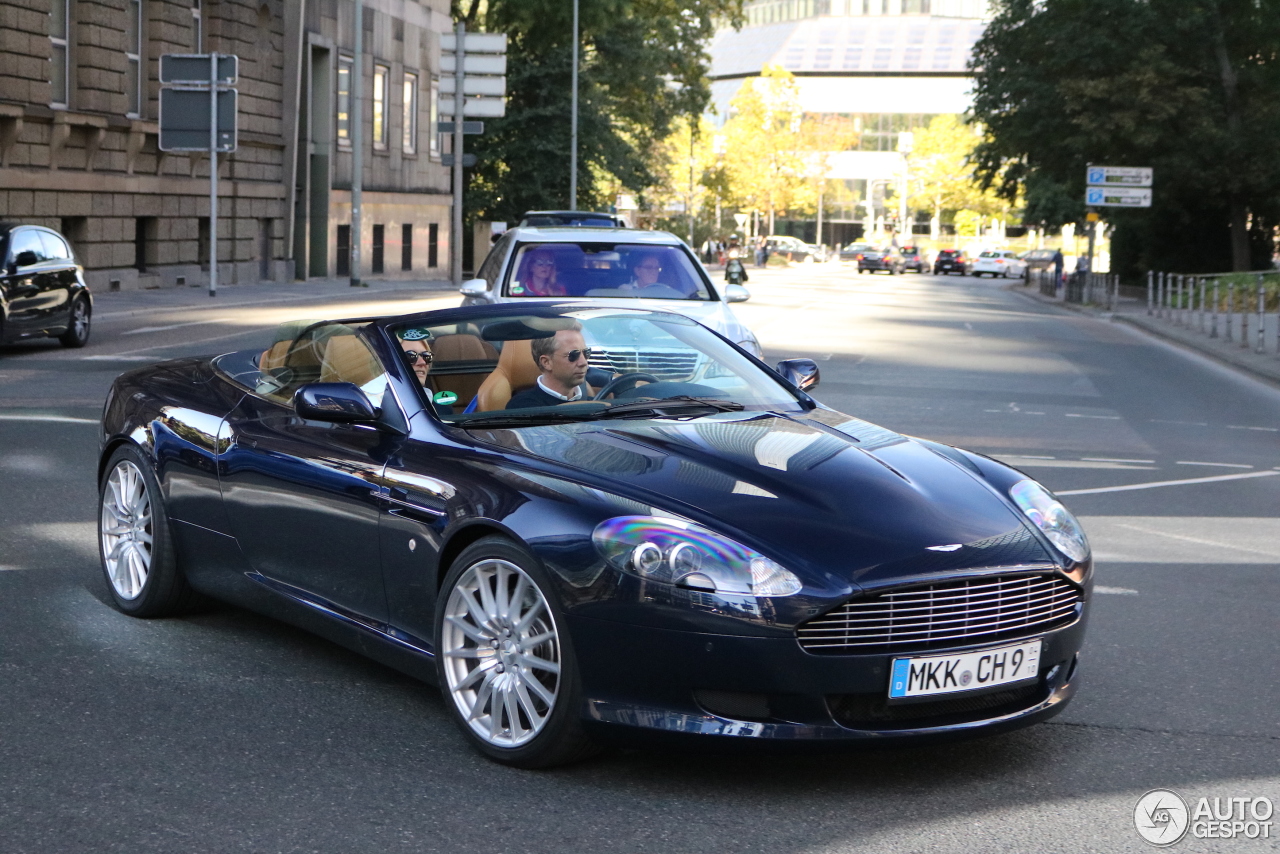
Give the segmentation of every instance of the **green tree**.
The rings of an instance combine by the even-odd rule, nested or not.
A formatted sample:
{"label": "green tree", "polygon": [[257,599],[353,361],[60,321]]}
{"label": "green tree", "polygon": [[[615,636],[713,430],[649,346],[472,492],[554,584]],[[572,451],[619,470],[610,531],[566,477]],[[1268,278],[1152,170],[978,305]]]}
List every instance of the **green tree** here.
{"label": "green tree", "polygon": [[[668,135],[677,117],[700,114],[709,102],[707,44],[718,21],[740,22],[742,0],[580,0],[578,207],[605,209],[618,188],[637,192],[651,184],[661,155],[657,144]],[[470,216],[512,221],[527,209],[559,208],[568,204],[571,93],[572,3],[561,0],[460,0],[453,11],[472,28],[509,34],[507,116],[486,122],[486,134],[467,140],[479,163],[469,174],[467,205]]]}
{"label": "green tree", "polygon": [[1052,226],[1083,218],[1084,175],[1087,162],[1154,167],[1156,179],[1152,209],[1108,212],[1117,227],[1113,256],[1131,271],[1145,266],[1194,272],[1217,268],[1249,269],[1269,256],[1275,225],[1280,222],[1280,0],[999,0],[994,19],[974,49],[975,117],[988,131],[975,153],[979,176],[1008,199],[1025,186],[1029,219]]}
{"label": "green tree", "polygon": [[926,129],[915,133],[913,150],[908,158],[911,189],[908,201],[913,208],[926,209],[941,219],[945,213],[967,210],[980,215],[1009,218],[1012,203],[983,185],[975,175],[974,152],[981,138],[973,126],[965,124],[961,117],[950,114],[935,116]]}

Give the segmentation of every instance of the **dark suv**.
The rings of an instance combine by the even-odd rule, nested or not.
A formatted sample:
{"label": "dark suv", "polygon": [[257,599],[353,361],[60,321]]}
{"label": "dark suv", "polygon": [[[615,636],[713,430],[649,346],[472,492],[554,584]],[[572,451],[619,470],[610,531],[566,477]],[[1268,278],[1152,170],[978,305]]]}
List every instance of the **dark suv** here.
{"label": "dark suv", "polygon": [[43,227],[0,222],[0,257],[4,266],[0,269],[0,343],[45,336],[57,337],[64,346],[76,348],[85,346],[89,337],[93,301],[83,278],[83,269],[77,262],[68,242],[57,232]]}
{"label": "dark suv", "polygon": [[962,275],[968,274],[969,262],[965,257],[962,250],[954,249],[944,249],[939,252],[934,262],[933,275],[956,272]]}

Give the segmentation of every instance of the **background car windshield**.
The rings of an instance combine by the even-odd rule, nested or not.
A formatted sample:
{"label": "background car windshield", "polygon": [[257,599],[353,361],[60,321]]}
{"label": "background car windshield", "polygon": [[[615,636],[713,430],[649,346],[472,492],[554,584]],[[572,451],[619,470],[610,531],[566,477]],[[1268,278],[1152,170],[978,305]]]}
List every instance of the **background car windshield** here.
{"label": "background car windshield", "polygon": [[518,245],[505,291],[509,297],[580,297],[709,300],[713,299],[703,277],[687,254],[677,247],[601,242],[539,243]]}
{"label": "background car windshield", "polygon": [[[552,317],[517,316],[473,317],[463,323],[392,326],[390,332],[399,338],[407,327],[427,342],[435,357],[423,391],[435,400],[442,391],[456,397],[450,413],[439,413],[444,420],[464,420],[473,413],[503,411],[511,396],[535,384],[539,372],[532,354],[533,336],[555,335],[555,330],[580,327],[591,368],[586,379],[591,397],[615,379],[634,374],[649,375],[610,402],[621,403],[685,395],[737,402],[749,409],[799,410],[798,401],[782,385],[725,341],[692,321],[673,314],[591,308]],[[505,394],[491,394],[495,386],[503,387]],[[502,381],[485,383],[496,373]]]}

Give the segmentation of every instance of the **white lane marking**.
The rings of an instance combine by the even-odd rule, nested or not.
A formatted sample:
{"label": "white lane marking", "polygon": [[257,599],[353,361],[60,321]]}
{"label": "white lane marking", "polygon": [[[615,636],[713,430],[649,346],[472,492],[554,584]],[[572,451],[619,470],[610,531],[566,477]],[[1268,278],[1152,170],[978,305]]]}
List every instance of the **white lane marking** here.
{"label": "white lane marking", "polygon": [[1190,422],[1175,420],[1153,419],[1149,419],[1149,423],[1159,423],[1188,426],[1197,426],[1204,427],[1208,426],[1207,422]]}
{"label": "white lane marking", "polygon": [[96,419],[79,418],[68,416],[24,414],[0,414],[0,421],[52,422],[59,423],[74,423],[98,425],[100,421]]}
{"label": "white lane marking", "polygon": [[1041,411],[1024,411],[1023,414],[1028,415],[1036,415],[1034,416],[1046,415],[1046,413]]}
{"label": "white lane marking", "polygon": [[193,326],[230,322],[231,318],[219,318],[211,320],[187,322],[161,326],[157,326],[143,327],[126,331],[120,334],[125,336],[155,332],[165,331]]}
{"label": "white lane marking", "polygon": [[1130,588],[1103,586],[1098,585],[1094,587],[1094,592],[1099,594],[1110,595],[1138,595],[1138,591]]}
{"label": "white lane marking", "polygon": [[5,565],[0,565],[0,572],[7,571],[18,571],[22,569],[22,567],[13,566]]}
{"label": "white lane marking", "polygon": [[145,353],[157,350],[170,349],[177,347],[187,347],[249,335],[263,335],[263,330],[259,328],[249,328],[233,333],[206,338],[162,345],[156,345],[113,354],[103,354],[99,356],[88,356],[80,358],[87,359],[106,359],[139,358],[133,354]]}
{"label": "white lane marking", "polygon": [[[964,325],[967,330],[971,331],[974,329],[973,328],[970,322],[965,322]],[[212,94],[211,97],[212,99]]]}
{"label": "white lane marking", "polygon": [[1037,455],[1018,454],[1016,455],[1010,455],[1010,458],[1026,459],[1053,460],[1057,458],[1053,456]]}
{"label": "white lane marking", "polygon": [[1114,416],[1096,415],[1072,413],[1066,413],[1064,417],[1084,418],[1104,420],[1121,420],[1121,416]]}
{"label": "white lane marking", "polygon": [[155,361],[154,357],[146,356],[125,356],[103,355],[78,356],[79,360],[113,361],[111,360],[122,361],[131,361],[146,362]]}
{"label": "white lane marking", "polygon": [[1255,467],[1247,464],[1238,464],[1211,462],[1190,461],[1177,461],[1176,465],[1223,467],[1230,468],[1251,469]]}
{"label": "white lane marking", "polygon": [[1133,464],[1152,464],[1156,461],[1149,459],[1131,459],[1109,458],[1081,458],[1082,460],[1092,462],[1128,463]]}
{"label": "white lane marking", "polygon": [[1226,549],[1269,556],[1274,556],[1274,551],[1255,549],[1236,544],[1223,542],[1216,540],[1169,532],[1146,526],[1129,522],[1116,522],[1117,526],[1122,528],[1172,539],[1204,545],[1219,549]]}
{"label": "white lane marking", "polygon": [[1255,431],[1280,432],[1280,428],[1268,427],[1245,426],[1231,425],[1227,425],[1227,429],[1250,430]]}
{"label": "white lane marking", "polygon": [[1076,490],[1056,491],[1055,495],[1084,495],[1137,490],[1170,486],[1176,486],[1273,476],[1280,475],[1280,469],[1271,471],[1254,472],[1189,479],[1145,483],[1117,486]]}

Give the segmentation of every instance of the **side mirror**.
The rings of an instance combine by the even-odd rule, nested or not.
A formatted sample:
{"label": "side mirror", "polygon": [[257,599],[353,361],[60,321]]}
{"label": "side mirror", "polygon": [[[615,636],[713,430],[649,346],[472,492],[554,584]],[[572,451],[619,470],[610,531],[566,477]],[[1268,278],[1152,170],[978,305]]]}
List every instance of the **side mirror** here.
{"label": "side mirror", "polygon": [[776,367],[777,372],[802,391],[808,391],[817,387],[820,381],[820,371],[815,361],[801,358],[786,360],[779,362]]}
{"label": "side mirror", "polygon": [[741,285],[734,284],[730,284],[725,287],[724,296],[727,303],[735,303],[748,301],[751,295],[747,288]]}
{"label": "side mirror", "polygon": [[465,281],[460,287],[460,293],[468,297],[483,297],[487,295],[489,287],[487,280],[480,278]]}
{"label": "side mirror", "polygon": [[377,420],[377,415],[369,399],[359,387],[349,382],[313,383],[305,385],[298,389],[293,400],[295,410],[299,416],[311,420],[335,423],[350,423],[371,422]]}
{"label": "side mirror", "polygon": [[18,267],[22,267],[34,265],[40,262],[36,253],[30,249],[17,254],[14,264]]}

